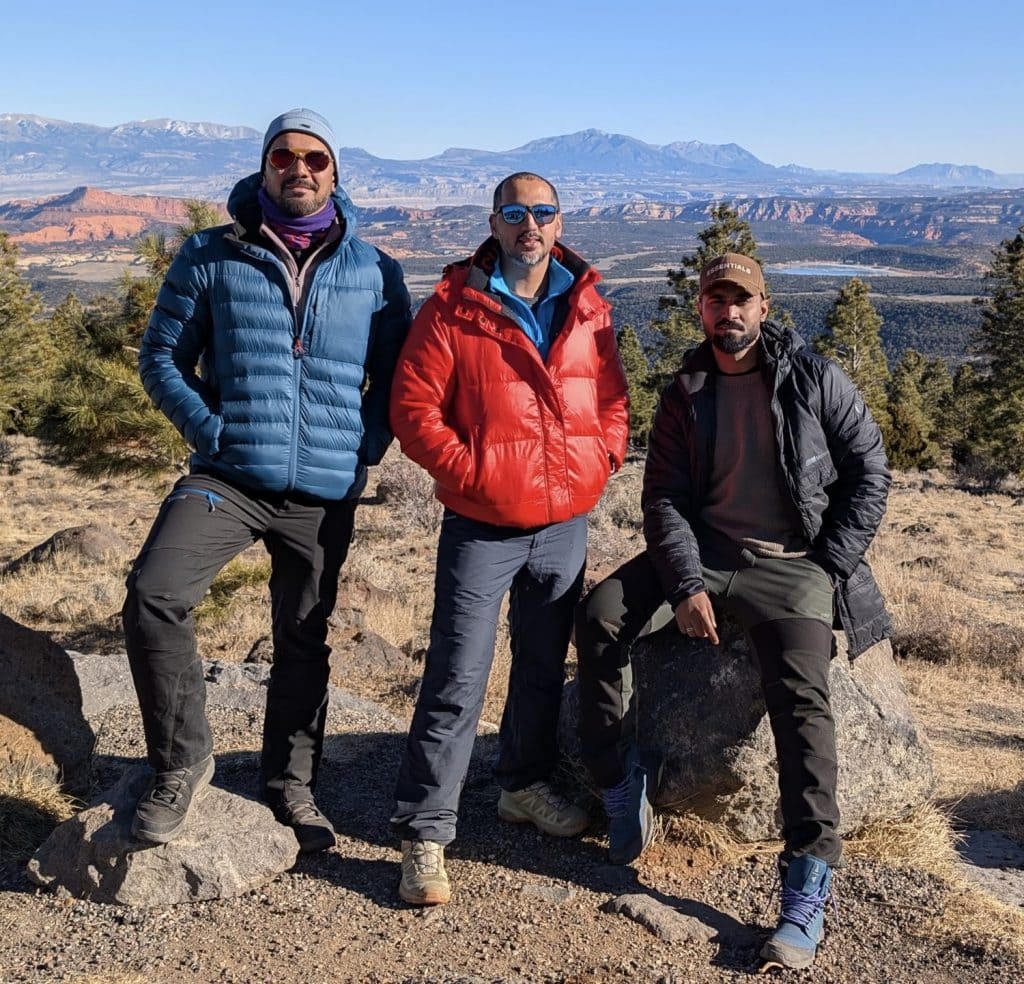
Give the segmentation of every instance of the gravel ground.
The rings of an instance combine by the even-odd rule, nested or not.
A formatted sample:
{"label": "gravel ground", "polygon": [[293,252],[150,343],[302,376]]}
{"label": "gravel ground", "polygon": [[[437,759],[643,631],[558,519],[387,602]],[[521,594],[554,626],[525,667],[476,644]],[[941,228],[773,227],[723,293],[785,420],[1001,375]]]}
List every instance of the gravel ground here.
{"label": "gravel ground", "polygon": [[[496,745],[493,735],[481,735],[463,797],[460,839],[449,852],[454,898],[449,906],[417,911],[397,900],[398,855],[386,824],[403,733],[343,719],[340,713],[332,717],[318,797],[340,833],[336,849],[299,862],[292,871],[241,898],[148,910],[80,902],[32,887],[19,866],[0,867],[0,981],[16,982],[89,980],[90,984],[180,981],[552,982],[655,981],[667,983],[743,980],[758,970],[757,953],[777,910],[772,857],[759,854],[729,865],[713,865],[702,853],[680,843],[656,843],[634,870],[607,865],[599,821],[592,835],[564,843],[495,819],[497,791],[488,766]],[[921,873],[857,859],[835,877],[838,911],[827,918],[827,937],[813,972],[787,972],[787,979],[844,982],[992,982],[1024,980],[1024,962],[1009,949],[985,949],[927,933],[926,920],[943,914],[954,898],[942,881]],[[261,715],[248,709],[210,707],[218,758],[218,784],[244,784],[254,777]],[[620,895],[639,892],[717,929],[710,942],[668,942],[622,915],[602,913],[602,905]],[[100,722],[94,769],[97,788],[104,788],[141,749],[135,708],[114,708]]]}

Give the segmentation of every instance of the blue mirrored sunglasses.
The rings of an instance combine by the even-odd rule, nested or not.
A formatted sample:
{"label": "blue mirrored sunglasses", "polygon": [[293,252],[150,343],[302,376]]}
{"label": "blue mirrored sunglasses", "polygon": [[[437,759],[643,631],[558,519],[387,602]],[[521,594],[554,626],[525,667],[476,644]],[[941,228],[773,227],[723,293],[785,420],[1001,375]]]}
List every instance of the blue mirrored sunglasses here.
{"label": "blue mirrored sunglasses", "polygon": [[498,207],[495,211],[500,214],[506,223],[512,225],[521,224],[525,219],[527,213],[531,214],[538,225],[546,225],[552,222],[559,212],[558,206],[547,204],[541,204],[530,206],[519,204],[506,204]]}

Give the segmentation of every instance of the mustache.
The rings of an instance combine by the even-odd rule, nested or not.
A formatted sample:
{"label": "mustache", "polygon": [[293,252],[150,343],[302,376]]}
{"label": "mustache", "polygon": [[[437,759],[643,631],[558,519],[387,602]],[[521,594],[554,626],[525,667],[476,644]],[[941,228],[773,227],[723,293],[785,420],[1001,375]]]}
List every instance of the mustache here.
{"label": "mustache", "polygon": [[316,185],[308,179],[304,178],[294,178],[285,182],[283,186],[285,188],[291,188],[300,187],[307,188],[311,190],[316,190]]}
{"label": "mustache", "polygon": [[726,318],[722,318],[714,325],[715,329],[728,328],[740,331],[744,331],[746,330],[744,325],[736,321]]}

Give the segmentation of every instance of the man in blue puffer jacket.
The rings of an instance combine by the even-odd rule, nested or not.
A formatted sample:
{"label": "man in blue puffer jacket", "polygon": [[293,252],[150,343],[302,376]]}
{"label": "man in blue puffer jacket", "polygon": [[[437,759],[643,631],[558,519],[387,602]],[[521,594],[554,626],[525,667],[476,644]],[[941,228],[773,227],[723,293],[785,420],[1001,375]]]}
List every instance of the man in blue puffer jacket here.
{"label": "man in blue puffer jacket", "polygon": [[387,417],[392,374],[410,322],[410,303],[399,263],[354,235],[356,220],[350,200],[337,185],[336,141],[327,120],[309,109],[294,109],[272,120],[263,140],[261,171],[237,183],[227,203],[234,224],[202,231],[185,242],[168,271],[140,349],[140,371],[146,391],[194,449],[189,473],[169,494],[129,576],[123,618],[129,659],[142,713],[149,761],[156,775],[137,805],[132,831],[141,840],[162,844],[180,835],[191,804],[203,793],[213,773],[212,740],[206,716],[203,670],[197,652],[192,612],[224,564],[259,539],[270,553],[274,654],[265,715],[260,791],[280,821],[294,828],[302,851],[324,850],[335,843],[333,828],[314,803],[313,790],[324,735],[328,673],[327,619],[335,602],[338,577],[351,539],[357,498],[365,486],[367,466],[379,462],[392,438]]}

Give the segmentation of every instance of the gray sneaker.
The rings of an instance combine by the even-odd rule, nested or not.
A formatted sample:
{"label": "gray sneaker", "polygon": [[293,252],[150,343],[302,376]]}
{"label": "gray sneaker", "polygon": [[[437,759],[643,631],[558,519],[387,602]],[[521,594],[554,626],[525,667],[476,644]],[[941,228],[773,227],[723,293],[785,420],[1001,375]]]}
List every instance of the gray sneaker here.
{"label": "gray sneaker", "polygon": [[450,900],[451,894],[449,881],[444,865],[444,847],[439,843],[427,840],[402,841],[401,881],[399,888],[400,897],[408,903],[419,905],[447,904]]}
{"label": "gray sneaker", "polygon": [[306,854],[327,850],[335,846],[336,842],[335,830],[330,822],[317,806],[311,795],[295,797],[286,797],[275,803],[271,803],[271,807],[278,822],[292,828],[298,841],[300,853]]}
{"label": "gray sneaker", "polygon": [[157,844],[170,842],[181,835],[191,806],[205,794],[214,773],[214,760],[212,755],[190,767],[155,773],[150,785],[138,801],[131,827],[132,834],[138,839]]}
{"label": "gray sneaker", "polygon": [[497,810],[500,819],[515,823],[531,823],[545,834],[557,837],[573,837],[583,832],[589,825],[589,817],[586,811],[560,794],[545,782],[539,781],[521,790],[511,792],[503,790],[500,795]]}

